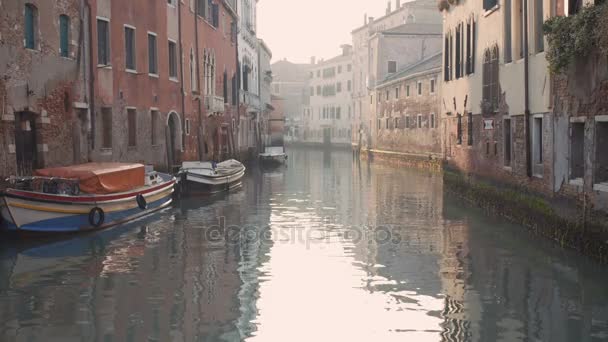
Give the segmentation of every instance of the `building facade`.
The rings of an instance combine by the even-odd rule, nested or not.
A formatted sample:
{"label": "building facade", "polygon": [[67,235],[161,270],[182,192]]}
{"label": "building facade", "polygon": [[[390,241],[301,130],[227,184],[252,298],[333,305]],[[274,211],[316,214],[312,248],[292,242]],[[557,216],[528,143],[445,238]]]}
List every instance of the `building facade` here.
{"label": "building facade", "polygon": [[374,104],[369,99],[376,85],[371,81],[380,79],[372,65],[377,58],[378,50],[370,45],[370,41],[377,32],[386,31],[405,24],[430,24],[441,25],[441,16],[438,15],[435,2],[428,0],[417,0],[402,4],[400,0],[395,1],[395,10],[393,10],[390,1],[387,6],[385,15],[379,18],[369,17],[365,14],[363,25],[352,31],[353,47],[353,108],[354,116],[352,124],[352,145],[360,147],[367,144],[366,139],[370,140],[373,129],[374,118],[371,112]]}
{"label": "building facade", "polygon": [[310,102],[309,106],[304,108],[303,117],[303,126],[302,142],[308,144],[315,144],[345,146],[350,146],[352,107],[352,45],[342,45],[342,54],[326,61],[320,61],[311,67],[309,75],[309,86]]}
{"label": "building facade", "polygon": [[88,133],[90,123],[89,100],[86,84],[90,79],[85,61],[88,55],[88,37],[82,33],[87,21],[81,21],[80,0],[43,1],[39,0],[18,1],[3,1],[0,17],[0,179],[10,175],[30,175],[33,169],[50,166],[70,164],[88,160]]}
{"label": "building facade", "polygon": [[287,142],[299,142],[302,138],[302,121],[305,109],[309,104],[310,98],[308,82],[310,77],[309,74],[311,66],[315,63],[315,58],[311,58],[312,64],[303,64],[295,63],[285,60],[278,61],[272,64],[271,68],[273,73],[272,94],[284,99],[284,114],[286,122],[286,136]]}
{"label": "building facade", "polygon": [[442,54],[438,53],[395,74],[387,77],[377,85],[375,96],[380,99],[376,106],[377,118],[377,142],[371,152],[397,155],[406,159],[419,160],[442,159],[442,151],[440,121],[440,103]]}
{"label": "building facade", "polygon": [[263,40],[259,39],[258,44],[258,53],[259,69],[260,73],[259,82],[260,99],[261,109],[260,119],[258,125],[259,137],[255,137],[260,140],[258,143],[260,150],[271,143],[270,134],[268,127],[269,121],[274,108],[272,104],[271,93],[272,93],[271,88],[273,80],[273,76],[271,66],[272,53],[271,51]]}

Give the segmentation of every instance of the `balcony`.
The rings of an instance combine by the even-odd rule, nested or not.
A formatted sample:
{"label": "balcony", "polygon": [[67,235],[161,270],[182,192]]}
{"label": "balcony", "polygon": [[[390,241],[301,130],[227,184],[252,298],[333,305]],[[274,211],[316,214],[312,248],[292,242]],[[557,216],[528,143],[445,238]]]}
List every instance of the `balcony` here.
{"label": "balcony", "polygon": [[224,98],[222,97],[211,95],[206,95],[204,100],[205,102],[205,107],[207,111],[208,114],[215,113],[224,114],[225,110]]}
{"label": "balcony", "polygon": [[258,95],[246,91],[242,91],[242,103],[248,106],[248,107],[252,107],[256,109],[260,109],[260,100]]}

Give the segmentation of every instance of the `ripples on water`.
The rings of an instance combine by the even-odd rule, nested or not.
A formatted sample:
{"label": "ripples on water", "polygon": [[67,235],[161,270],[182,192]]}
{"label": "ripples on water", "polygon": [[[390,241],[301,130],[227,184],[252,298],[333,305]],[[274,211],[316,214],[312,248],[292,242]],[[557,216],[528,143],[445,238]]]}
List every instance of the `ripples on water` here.
{"label": "ripples on water", "polygon": [[350,152],[291,151],[288,167],[269,171],[252,168],[242,190],[210,199],[190,199],[177,202],[174,207],[141,221],[122,227],[69,239],[20,243],[9,240],[0,245],[0,341],[241,341],[599,341],[608,339],[608,279],[605,268],[528,235],[523,229],[482,215],[444,194],[440,176],[353,161]]}

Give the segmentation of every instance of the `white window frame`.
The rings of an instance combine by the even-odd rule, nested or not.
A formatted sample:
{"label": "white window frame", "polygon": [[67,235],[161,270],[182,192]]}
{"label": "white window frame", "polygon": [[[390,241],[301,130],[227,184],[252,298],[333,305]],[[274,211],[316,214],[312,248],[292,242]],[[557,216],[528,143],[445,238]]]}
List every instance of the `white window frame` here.
{"label": "white window frame", "polygon": [[159,48],[158,43],[158,36],[155,32],[147,31],[148,36],[153,35],[156,39],[156,50],[155,54],[156,58],[156,73],[150,73],[149,70],[150,57],[149,54],[149,39],[148,42],[148,75],[152,77],[159,78],[159,59],[158,52]]}
{"label": "white window frame", "polygon": [[[179,83],[179,61],[178,46],[176,41],[172,39],[168,38],[167,41],[168,41],[167,45],[168,51],[167,50],[168,56],[167,54],[169,69],[170,67],[170,63],[169,54],[170,52],[168,47],[169,43],[170,42],[174,44],[175,44],[175,56],[176,72],[177,76],[171,76],[169,71],[169,80],[174,82]],[[173,0],[176,1],[178,0]]]}

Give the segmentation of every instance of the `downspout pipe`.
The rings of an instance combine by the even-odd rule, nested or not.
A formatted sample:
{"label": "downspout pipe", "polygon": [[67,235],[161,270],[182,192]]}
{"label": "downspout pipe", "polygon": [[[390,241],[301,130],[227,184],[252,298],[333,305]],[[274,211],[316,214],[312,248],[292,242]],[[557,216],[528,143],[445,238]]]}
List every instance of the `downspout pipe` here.
{"label": "downspout pipe", "polygon": [[[241,78],[242,72],[239,59],[239,45],[240,21],[241,18],[238,15],[238,11],[239,1],[235,1],[235,10],[237,14],[236,25],[236,34],[235,41],[237,73],[236,80],[236,113],[236,131],[232,133],[233,137],[233,154],[236,158],[240,149],[240,147],[237,141],[240,134],[240,100]],[[236,140],[235,138],[235,134],[236,133]]]}
{"label": "downspout pipe", "polygon": [[93,61],[93,41],[92,37],[93,28],[92,9],[89,0],[85,0],[88,13],[88,47],[89,61],[88,65],[89,69],[89,75],[88,82],[90,96],[89,101],[90,129],[90,147],[88,153],[88,157],[89,161],[92,160],[92,153],[96,147],[96,127],[95,86],[95,67]]}
{"label": "downspout pipe", "polygon": [[[195,55],[197,66],[196,71],[197,83],[201,82],[200,81],[200,67],[198,63],[200,55],[199,54],[199,42],[198,21],[199,5],[199,1],[195,1],[195,12],[193,16],[194,20],[195,46]],[[199,150],[198,155],[201,161],[203,158],[203,154],[204,148],[203,144],[201,140],[203,138],[201,133],[203,124],[202,119],[202,112],[201,96],[199,96],[197,103],[198,116],[199,128],[198,140],[199,146]],[[200,84],[199,85],[199,91],[202,91]]]}
{"label": "downspout pipe", "polygon": [[528,37],[529,33],[528,22],[528,0],[524,0],[524,7],[523,11],[524,17],[524,67],[524,106],[525,128],[526,156],[526,172],[528,177],[532,177],[533,170],[532,169],[532,156],[531,131],[529,95],[529,41]]}
{"label": "downspout pipe", "polygon": [[[182,150],[185,150],[186,146],[186,140],[185,123],[186,119],[185,108],[184,78],[183,58],[184,60],[182,37],[182,24],[181,5],[181,1],[176,1],[177,5],[178,19],[178,37],[180,53],[180,81],[181,103],[181,114],[183,118],[181,121],[181,125],[182,137],[181,135],[182,143]],[[168,165],[170,169],[173,165]]]}

